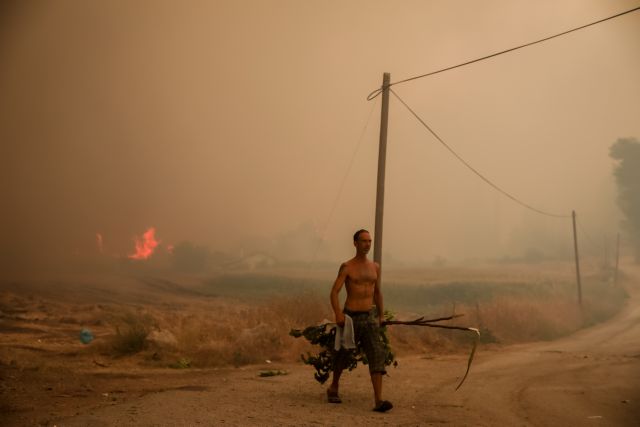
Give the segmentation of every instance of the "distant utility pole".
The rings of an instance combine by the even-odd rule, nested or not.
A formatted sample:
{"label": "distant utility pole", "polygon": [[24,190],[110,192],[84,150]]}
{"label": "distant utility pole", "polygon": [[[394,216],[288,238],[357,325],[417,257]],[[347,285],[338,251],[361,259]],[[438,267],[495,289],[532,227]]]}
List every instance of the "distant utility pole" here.
{"label": "distant utility pole", "polygon": [[383,223],[384,205],[384,193],[385,173],[386,157],[387,135],[389,104],[389,95],[390,73],[383,73],[382,98],[381,116],[380,129],[378,166],[377,181],[376,204],[374,242],[374,261],[381,266],[382,252]]}
{"label": "distant utility pole", "polygon": [[616,246],[616,258],[614,274],[614,286],[617,286],[618,282],[619,259],[620,245],[620,234],[618,231],[617,235]]}
{"label": "distant utility pole", "polygon": [[582,297],[581,280],[580,269],[578,248],[576,226],[576,214],[574,209],[572,212],[573,235],[574,239],[574,249],[575,255],[576,273],[577,281],[578,299],[578,303],[582,308]]}

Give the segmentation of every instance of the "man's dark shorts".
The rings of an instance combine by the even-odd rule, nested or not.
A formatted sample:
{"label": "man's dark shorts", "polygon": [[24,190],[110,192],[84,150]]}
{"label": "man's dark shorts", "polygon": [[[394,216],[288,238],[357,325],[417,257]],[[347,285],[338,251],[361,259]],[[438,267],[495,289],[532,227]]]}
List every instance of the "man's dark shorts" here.
{"label": "man's dark shorts", "polygon": [[[366,356],[370,373],[379,373],[386,374],[385,363],[387,355],[387,350],[382,338],[378,318],[377,310],[374,306],[371,310],[363,312],[356,312],[345,309],[344,313],[350,316],[353,321],[355,339],[356,345],[359,351],[363,352]],[[350,350],[340,349],[335,355],[334,364],[334,368],[346,368]]]}

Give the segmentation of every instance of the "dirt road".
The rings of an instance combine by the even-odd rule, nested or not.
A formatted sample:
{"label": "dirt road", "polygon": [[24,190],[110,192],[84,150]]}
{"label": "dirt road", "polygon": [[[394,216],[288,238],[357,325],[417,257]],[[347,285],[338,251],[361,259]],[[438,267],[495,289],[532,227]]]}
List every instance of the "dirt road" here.
{"label": "dirt road", "polygon": [[[640,426],[640,305],[638,295],[634,293],[626,309],[610,321],[557,341],[494,349],[481,348],[466,384],[456,393],[454,388],[465,367],[465,356],[404,358],[385,380],[385,397],[396,405],[387,415],[371,412],[372,399],[367,372],[361,368],[345,375],[341,391],[344,403],[337,405],[325,404],[324,389],[313,380],[311,368],[300,364],[271,364],[224,370],[190,370],[187,374],[176,373],[171,386],[159,389],[150,386],[161,375],[175,375],[158,373],[155,380],[147,373],[129,376],[127,381],[148,382],[150,391],[137,395],[126,395],[126,389],[112,392],[113,402],[97,407],[77,407],[75,417],[51,418],[48,424],[62,426],[96,426],[133,425],[150,426],[179,425],[423,425],[494,426]],[[287,375],[261,378],[257,375],[262,368],[287,370]]]}

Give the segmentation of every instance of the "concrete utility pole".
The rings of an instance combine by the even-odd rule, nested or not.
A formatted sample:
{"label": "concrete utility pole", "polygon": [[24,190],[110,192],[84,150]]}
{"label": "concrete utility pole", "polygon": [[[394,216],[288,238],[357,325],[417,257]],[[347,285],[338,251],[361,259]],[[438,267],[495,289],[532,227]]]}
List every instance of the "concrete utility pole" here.
{"label": "concrete utility pole", "polygon": [[384,193],[385,173],[386,157],[387,135],[388,122],[389,100],[389,95],[390,73],[383,74],[381,118],[380,129],[378,167],[377,181],[376,204],[374,242],[374,261],[381,266],[382,252],[383,222],[384,206]]}
{"label": "concrete utility pole", "polygon": [[574,238],[574,250],[575,254],[576,274],[577,280],[578,298],[578,303],[582,308],[582,298],[581,279],[578,248],[576,226],[576,214],[574,209],[572,212],[573,234]]}

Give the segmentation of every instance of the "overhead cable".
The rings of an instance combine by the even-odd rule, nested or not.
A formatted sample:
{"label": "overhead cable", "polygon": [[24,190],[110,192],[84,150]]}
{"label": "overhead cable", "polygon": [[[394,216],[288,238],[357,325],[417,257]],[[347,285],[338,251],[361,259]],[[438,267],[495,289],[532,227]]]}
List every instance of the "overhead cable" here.
{"label": "overhead cable", "polygon": [[405,107],[441,144],[462,163],[470,170],[486,183],[502,194],[518,204],[536,213],[552,217],[561,218],[567,218],[571,216],[547,212],[534,207],[524,202],[501,188],[486,177],[477,170],[466,161],[434,131],[432,129],[398,94],[390,88],[390,91]]}
{"label": "overhead cable", "polygon": [[373,103],[371,108],[367,115],[365,122],[351,156],[346,170],[341,181],[336,197],[332,205],[327,219],[324,225],[320,239],[314,251],[312,260],[310,266],[315,263],[320,247],[326,235],[327,230],[331,222],[343,192],[345,184],[353,166],[355,160],[363,141],[377,103]]}
{"label": "overhead cable", "polygon": [[[639,6],[632,9],[578,27],[550,36],[534,41],[508,49],[452,66],[447,67],[439,70],[416,76],[395,82],[390,83],[389,87],[414,80],[430,76],[457,68],[465,66],[517,50],[550,40],[588,27],[593,26],[618,17],[640,10],[640,6]],[[379,95],[385,88],[381,87],[372,92],[367,96],[367,100],[371,100]]]}

